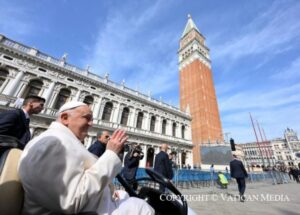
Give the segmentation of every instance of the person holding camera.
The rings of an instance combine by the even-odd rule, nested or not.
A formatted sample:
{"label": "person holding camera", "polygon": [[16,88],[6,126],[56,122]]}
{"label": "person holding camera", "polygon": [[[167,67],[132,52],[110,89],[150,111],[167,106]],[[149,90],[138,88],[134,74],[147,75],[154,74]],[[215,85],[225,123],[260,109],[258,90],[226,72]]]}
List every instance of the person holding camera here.
{"label": "person holding camera", "polygon": [[140,160],[143,159],[144,154],[143,153],[141,147],[138,145],[134,146],[133,146],[131,150],[126,154],[124,162],[123,175],[128,184],[131,185],[134,190],[137,190],[138,184],[136,180],[136,175],[139,165]]}

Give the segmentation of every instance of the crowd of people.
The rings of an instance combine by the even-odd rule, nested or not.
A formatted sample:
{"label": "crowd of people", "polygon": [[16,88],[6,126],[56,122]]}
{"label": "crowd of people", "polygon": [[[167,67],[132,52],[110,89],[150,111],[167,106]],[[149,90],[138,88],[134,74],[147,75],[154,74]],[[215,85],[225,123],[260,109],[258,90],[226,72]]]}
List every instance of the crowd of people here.
{"label": "crowd of people", "polygon": [[289,170],[288,175],[289,173],[290,179],[292,179],[298,183],[300,183],[300,169],[299,169],[295,167],[290,167]]}

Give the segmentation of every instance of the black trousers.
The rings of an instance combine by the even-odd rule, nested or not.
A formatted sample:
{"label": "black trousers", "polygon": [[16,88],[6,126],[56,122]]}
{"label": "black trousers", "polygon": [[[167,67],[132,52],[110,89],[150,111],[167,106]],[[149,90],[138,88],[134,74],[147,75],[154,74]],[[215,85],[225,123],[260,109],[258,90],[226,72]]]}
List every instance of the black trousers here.
{"label": "black trousers", "polygon": [[126,182],[136,191],[138,186],[138,184],[135,178],[133,179],[126,179],[125,177]]}
{"label": "black trousers", "polygon": [[238,185],[238,189],[241,196],[243,196],[246,188],[245,178],[236,178],[237,183]]}

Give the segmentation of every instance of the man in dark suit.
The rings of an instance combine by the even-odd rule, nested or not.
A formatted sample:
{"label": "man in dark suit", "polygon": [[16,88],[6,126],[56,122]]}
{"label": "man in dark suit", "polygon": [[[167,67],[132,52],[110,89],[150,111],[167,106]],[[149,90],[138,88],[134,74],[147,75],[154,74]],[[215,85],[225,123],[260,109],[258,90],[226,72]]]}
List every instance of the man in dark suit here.
{"label": "man in dark suit", "polygon": [[[166,178],[170,180],[173,178],[173,171],[171,167],[169,157],[167,153],[168,145],[166,144],[162,144],[161,149],[161,151],[157,154],[155,158],[154,171],[158,172],[159,173]],[[161,185],[160,186],[160,190],[164,192],[165,188]]]}
{"label": "man in dark suit", "polygon": [[106,148],[106,146],[110,138],[110,133],[107,131],[100,131],[97,135],[97,140],[88,148],[88,152],[89,151],[99,157],[105,152]]}
{"label": "man in dark suit", "polygon": [[249,177],[248,176],[247,172],[243,164],[240,160],[237,159],[237,155],[235,154],[233,154],[234,160],[233,159],[230,163],[230,171],[231,177],[236,179],[238,186],[238,188],[240,196],[240,201],[243,202],[244,202],[245,199],[244,194],[246,187],[245,178]]}
{"label": "man in dark suit", "polygon": [[30,96],[25,98],[22,109],[19,109],[11,110],[0,113],[0,135],[4,135],[9,136],[16,138],[19,142],[19,146],[17,146],[21,149],[24,149],[25,145],[28,143],[31,138],[30,130],[29,129],[30,117],[32,114],[36,114],[40,113],[43,109],[44,107],[45,99],[41,97],[37,96]]}

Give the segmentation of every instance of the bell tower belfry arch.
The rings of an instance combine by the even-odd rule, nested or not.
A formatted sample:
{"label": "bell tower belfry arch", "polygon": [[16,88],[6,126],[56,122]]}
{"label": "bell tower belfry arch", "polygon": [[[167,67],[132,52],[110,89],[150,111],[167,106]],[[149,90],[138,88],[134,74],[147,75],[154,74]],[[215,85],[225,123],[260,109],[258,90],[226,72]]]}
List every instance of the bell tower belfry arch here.
{"label": "bell tower belfry arch", "polygon": [[180,108],[183,112],[189,110],[192,118],[191,128],[192,126],[192,141],[194,145],[193,154],[194,164],[198,166],[201,162],[200,153],[200,145],[203,144],[219,143],[223,141],[223,137],[220,117],[211,68],[211,64],[208,47],[205,44],[205,37],[202,35],[189,14],[188,20],[180,40],[180,47],[178,52],[179,58],[180,104]]}

